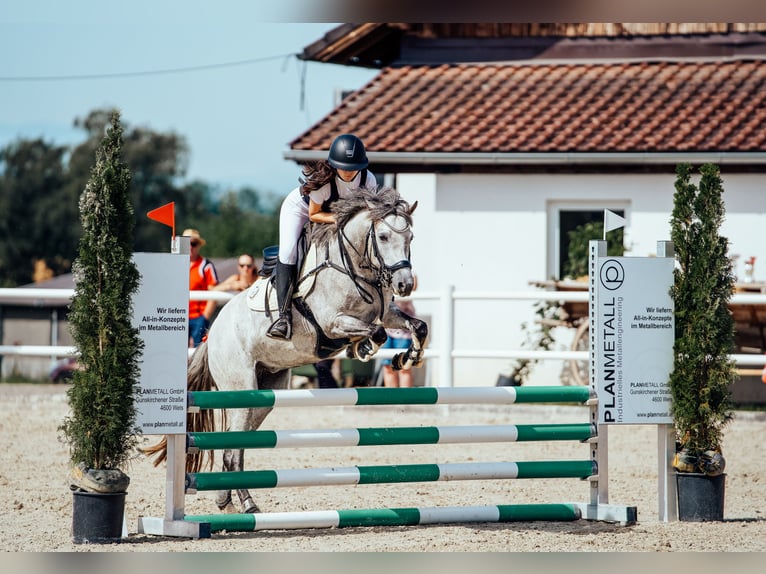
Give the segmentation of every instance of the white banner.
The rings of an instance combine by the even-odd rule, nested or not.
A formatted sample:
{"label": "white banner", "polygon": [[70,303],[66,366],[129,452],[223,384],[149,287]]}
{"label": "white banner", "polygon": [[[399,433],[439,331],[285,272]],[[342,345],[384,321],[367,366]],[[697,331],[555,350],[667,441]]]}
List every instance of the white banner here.
{"label": "white banner", "polygon": [[591,363],[594,373],[599,406],[599,422],[605,424],[668,424],[673,422],[670,412],[671,398],[668,382],[673,365],[674,323],[674,307],[670,291],[673,281],[674,258],[608,257],[596,257],[596,278],[591,283],[591,298],[595,306],[595,328],[591,333]]}
{"label": "white banner", "polygon": [[140,390],[136,395],[137,422],[144,435],[185,433],[187,401],[186,392],[186,379],[188,355],[189,254],[135,253],[134,260],[142,276],[141,285],[133,300],[133,326],[139,329],[139,334],[145,343],[140,378]]}

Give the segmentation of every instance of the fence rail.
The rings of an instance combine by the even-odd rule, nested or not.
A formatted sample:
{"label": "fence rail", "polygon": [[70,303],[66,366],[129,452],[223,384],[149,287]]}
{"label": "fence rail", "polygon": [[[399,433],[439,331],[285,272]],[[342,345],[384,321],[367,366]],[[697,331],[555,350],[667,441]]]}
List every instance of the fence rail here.
{"label": "fence rail", "polygon": [[[523,359],[546,360],[588,360],[588,351],[580,351],[513,349],[459,349],[454,348],[455,302],[470,300],[474,301],[485,300],[491,301],[514,300],[574,302],[588,302],[588,291],[548,291],[540,290],[518,291],[459,291],[448,285],[442,291],[414,292],[410,298],[416,301],[439,301],[439,314],[441,329],[438,337],[432,337],[433,344],[425,350],[424,357],[428,360],[438,360],[440,386],[453,386],[453,359]],[[32,305],[40,301],[55,301],[69,303],[73,295],[73,289],[5,288],[0,288],[0,300],[13,300],[27,302]],[[76,349],[72,346],[18,345],[0,345],[0,355],[64,357],[76,355]],[[729,357],[740,366],[763,367],[766,363],[766,354],[733,354]],[[234,297],[230,292],[190,291],[190,300],[215,300],[224,303]],[[734,293],[731,299],[731,304],[766,304],[766,294]],[[377,356],[381,358],[389,358],[398,351],[391,349],[381,349]]]}

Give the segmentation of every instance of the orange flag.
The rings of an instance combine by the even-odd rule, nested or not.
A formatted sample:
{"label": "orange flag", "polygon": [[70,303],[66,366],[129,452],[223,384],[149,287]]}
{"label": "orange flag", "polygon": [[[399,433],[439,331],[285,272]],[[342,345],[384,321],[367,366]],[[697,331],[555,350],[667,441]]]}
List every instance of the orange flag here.
{"label": "orange flag", "polygon": [[174,202],[170,202],[170,203],[150,211],[146,214],[149,218],[171,227],[172,229],[172,237],[175,237],[174,212]]}

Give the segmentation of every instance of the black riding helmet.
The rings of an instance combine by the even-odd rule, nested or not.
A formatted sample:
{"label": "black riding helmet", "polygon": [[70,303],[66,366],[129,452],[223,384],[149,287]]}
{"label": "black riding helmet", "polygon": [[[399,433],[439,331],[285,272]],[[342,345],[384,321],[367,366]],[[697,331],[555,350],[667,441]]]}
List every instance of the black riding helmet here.
{"label": "black riding helmet", "polygon": [[330,148],[328,156],[328,162],[333,168],[350,171],[358,171],[364,169],[368,166],[368,161],[364,146],[361,140],[356,136],[352,134],[341,134],[333,142]]}

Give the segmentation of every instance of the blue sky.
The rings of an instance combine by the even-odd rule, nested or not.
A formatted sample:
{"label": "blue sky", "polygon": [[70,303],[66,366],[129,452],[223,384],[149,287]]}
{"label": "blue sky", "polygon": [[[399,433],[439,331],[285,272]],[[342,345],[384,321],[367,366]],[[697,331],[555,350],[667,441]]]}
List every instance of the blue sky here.
{"label": "blue sky", "polygon": [[[264,11],[262,2],[182,0],[111,2],[88,0],[0,0],[0,148],[20,138],[38,138],[61,144],[83,141],[83,133],[73,127],[74,119],[100,107],[120,107],[124,124],[183,134],[191,150],[186,180],[201,179],[224,188],[250,185],[261,191],[284,195],[297,184],[298,166],[281,158],[289,142],[332,110],[336,90],[359,88],[375,76],[377,72],[327,64],[300,62],[294,55],[338,24],[327,22],[285,22],[289,14]],[[305,102],[301,108],[301,75],[305,72]],[[166,73],[153,72],[199,67],[208,69]],[[224,64],[249,61],[239,65]]]}

